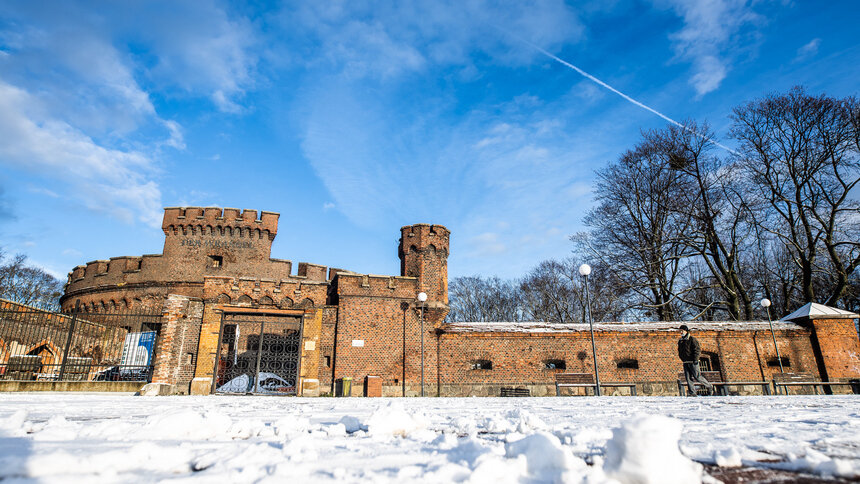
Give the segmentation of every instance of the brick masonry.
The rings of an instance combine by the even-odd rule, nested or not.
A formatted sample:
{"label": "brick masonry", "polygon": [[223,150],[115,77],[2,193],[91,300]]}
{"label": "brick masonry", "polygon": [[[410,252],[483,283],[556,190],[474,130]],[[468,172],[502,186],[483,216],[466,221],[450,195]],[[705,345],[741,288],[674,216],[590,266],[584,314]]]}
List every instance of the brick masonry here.
{"label": "brick masonry", "polygon": [[[448,310],[447,260],[450,248],[450,233],[444,226],[423,224],[401,227],[398,251],[402,272],[397,276],[362,274],[301,262],[293,275],[291,261],[270,258],[270,249],[278,229],[279,214],[246,210],[190,207],[165,209],[163,254],[149,256],[112,258],[76,267],[70,274],[62,304],[65,308],[80,300],[88,310],[97,312],[116,307],[157,307],[163,311],[163,323],[156,354],[154,381],[174,385],[177,393],[209,394],[216,383],[222,320],[242,313],[274,322],[300,322],[302,330],[297,388],[310,394],[331,394],[336,378],[353,378],[352,395],[414,396],[421,393],[422,356],[426,395],[497,395],[504,386],[529,388],[533,395],[555,394],[554,376],[561,371],[591,373],[594,367],[588,332],[573,328],[556,332],[498,331],[464,331],[443,322]],[[643,323],[635,326],[607,325],[595,335],[601,381],[636,382],[639,394],[676,394],[680,364],[676,355],[677,331]],[[779,326],[776,336],[781,355],[791,363],[787,371],[811,373],[822,379],[845,380],[860,378],[860,345],[852,320],[821,320]],[[728,381],[767,381],[778,371],[772,338],[759,322],[718,327],[696,332],[709,364]],[[429,295],[425,304],[416,301],[420,291]],[[755,387],[744,387],[740,393],[760,391]],[[609,389],[606,393],[626,393],[628,389]]]}
{"label": "brick masonry", "polygon": [[163,309],[162,323],[154,355],[154,368],[152,382],[174,385],[177,393],[187,393],[191,382],[196,373],[196,364],[204,305],[200,299],[177,295],[169,295],[164,302]]}

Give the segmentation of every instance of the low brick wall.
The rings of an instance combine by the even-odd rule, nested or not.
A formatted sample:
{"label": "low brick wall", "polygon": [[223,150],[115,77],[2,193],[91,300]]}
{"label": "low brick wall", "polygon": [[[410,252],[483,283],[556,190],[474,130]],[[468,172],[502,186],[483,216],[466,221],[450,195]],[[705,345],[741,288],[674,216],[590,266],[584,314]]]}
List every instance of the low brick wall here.
{"label": "low brick wall", "polygon": [[118,382],[110,381],[106,382],[102,381],[95,382],[89,381],[70,381],[66,382],[62,381],[58,382],[48,381],[0,381],[0,392],[110,392],[133,393],[139,392],[146,382]]}

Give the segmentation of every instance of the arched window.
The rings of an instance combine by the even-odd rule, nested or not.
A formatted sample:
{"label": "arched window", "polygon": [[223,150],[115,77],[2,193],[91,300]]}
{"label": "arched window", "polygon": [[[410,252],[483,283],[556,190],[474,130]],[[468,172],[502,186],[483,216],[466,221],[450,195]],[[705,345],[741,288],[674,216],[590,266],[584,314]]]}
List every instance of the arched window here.
{"label": "arched window", "polygon": [[230,296],[224,293],[218,295],[215,300],[215,303],[220,304],[230,304],[231,300]]}
{"label": "arched window", "polygon": [[562,370],[566,369],[566,364],[565,360],[561,359],[549,359],[544,361],[544,369],[551,370]]}
{"label": "arched window", "polygon": [[477,360],[472,360],[470,364],[472,370],[492,370],[493,366],[492,361],[484,359]]}
{"label": "arched window", "polygon": [[639,369],[639,363],[637,359],[631,358],[624,358],[617,361],[617,369]]}
{"label": "arched window", "polygon": [[263,296],[258,300],[258,304],[261,306],[274,306],[274,301],[271,297],[267,296]]}
{"label": "arched window", "polygon": [[290,298],[286,297],[281,300],[280,307],[283,308],[290,308],[294,305],[294,301]]}
{"label": "arched window", "polygon": [[243,305],[248,306],[252,304],[253,302],[252,298],[247,295],[243,295],[239,297],[238,302],[239,305]]}

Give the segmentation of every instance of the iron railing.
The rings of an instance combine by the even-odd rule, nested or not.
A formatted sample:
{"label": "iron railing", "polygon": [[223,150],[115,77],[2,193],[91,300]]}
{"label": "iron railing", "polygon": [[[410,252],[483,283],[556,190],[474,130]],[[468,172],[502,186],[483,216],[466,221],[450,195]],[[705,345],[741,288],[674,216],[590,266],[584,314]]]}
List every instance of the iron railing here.
{"label": "iron railing", "polygon": [[63,313],[41,310],[5,301],[0,301],[0,380],[87,381],[150,381],[157,342],[161,326],[161,315],[156,312],[118,311],[99,313],[74,311]]}

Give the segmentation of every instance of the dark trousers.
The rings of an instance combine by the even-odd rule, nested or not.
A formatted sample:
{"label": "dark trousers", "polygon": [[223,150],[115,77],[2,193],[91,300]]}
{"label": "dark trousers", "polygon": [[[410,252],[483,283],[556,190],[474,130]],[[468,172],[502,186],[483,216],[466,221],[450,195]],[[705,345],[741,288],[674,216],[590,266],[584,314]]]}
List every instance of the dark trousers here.
{"label": "dark trousers", "polygon": [[696,395],[695,381],[708,388],[709,392],[713,393],[714,389],[713,385],[709,382],[701,375],[698,362],[683,362],[684,373],[690,396],[691,395]]}

